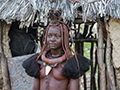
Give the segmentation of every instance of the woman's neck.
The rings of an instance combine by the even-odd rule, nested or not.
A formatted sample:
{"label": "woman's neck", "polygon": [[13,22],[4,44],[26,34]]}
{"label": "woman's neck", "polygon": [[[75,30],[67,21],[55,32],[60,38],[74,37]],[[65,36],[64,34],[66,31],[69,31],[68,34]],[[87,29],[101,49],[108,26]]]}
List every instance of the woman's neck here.
{"label": "woman's neck", "polygon": [[51,49],[50,51],[51,55],[54,55],[55,56],[63,54],[63,50],[64,49],[60,48],[56,50]]}

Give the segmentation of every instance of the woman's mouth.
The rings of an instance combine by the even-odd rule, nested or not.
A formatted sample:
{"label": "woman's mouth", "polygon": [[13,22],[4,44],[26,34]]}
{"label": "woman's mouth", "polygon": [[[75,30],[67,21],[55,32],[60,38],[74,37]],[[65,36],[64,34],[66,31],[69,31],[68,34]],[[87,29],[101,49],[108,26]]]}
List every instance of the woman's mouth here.
{"label": "woman's mouth", "polygon": [[55,47],[57,45],[54,43],[50,43],[50,47]]}

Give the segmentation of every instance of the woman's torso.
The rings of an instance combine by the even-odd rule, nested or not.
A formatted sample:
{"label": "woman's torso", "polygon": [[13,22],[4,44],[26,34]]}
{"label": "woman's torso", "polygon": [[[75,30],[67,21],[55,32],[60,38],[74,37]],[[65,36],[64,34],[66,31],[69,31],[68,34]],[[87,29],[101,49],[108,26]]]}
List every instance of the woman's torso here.
{"label": "woman's torso", "polygon": [[[67,90],[68,82],[69,82],[68,78],[67,78],[63,76],[62,75],[62,69],[64,66],[65,62],[60,64],[59,64],[55,67],[51,69],[51,70],[47,76],[48,80],[47,78],[48,84],[48,86],[49,90]],[[45,71],[45,66],[41,66],[40,75],[40,90],[46,90],[46,86]]]}

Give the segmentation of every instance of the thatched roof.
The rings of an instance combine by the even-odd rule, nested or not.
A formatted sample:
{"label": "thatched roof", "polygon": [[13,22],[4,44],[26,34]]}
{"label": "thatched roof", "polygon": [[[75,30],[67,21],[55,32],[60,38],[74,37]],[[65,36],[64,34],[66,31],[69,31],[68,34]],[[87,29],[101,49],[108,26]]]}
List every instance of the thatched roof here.
{"label": "thatched roof", "polygon": [[[99,17],[105,17],[105,19],[109,19],[108,16],[110,15],[111,17],[120,18],[120,0],[102,0],[97,2],[91,3],[89,4],[88,0],[80,0],[79,3],[75,3],[75,5],[72,4],[70,0],[52,0],[55,2],[50,2],[50,0],[0,0],[0,18],[1,20],[5,20],[8,24],[10,24],[15,20],[22,22],[21,24],[21,28],[24,25],[28,27],[30,24],[31,22],[32,24],[35,18],[35,14],[36,15],[38,20],[40,20],[44,19],[46,25],[47,21],[47,17],[46,17],[48,12],[51,7],[60,8],[64,9],[63,10],[62,17],[63,17],[65,21],[70,20],[74,21],[78,16],[81,17],[82,15],[82,18],[85,22],[88,18],[88,20],[96,21]],[[81,7],[82,11],[83,12],[79,12],[78,7]]]}
{"label": "thatched roof", "polygon": [[120,0],[100,0],[102,1],[92,3],[90,4],[84,4],[83,7],[83,14],[82,15],[84,20],[88,19],[91,20],[97,20],[97,18],[102,17],[104,17],[105,20],[108,20],[109,18],[109,16],[116,18],[119,18],[120,20]]}

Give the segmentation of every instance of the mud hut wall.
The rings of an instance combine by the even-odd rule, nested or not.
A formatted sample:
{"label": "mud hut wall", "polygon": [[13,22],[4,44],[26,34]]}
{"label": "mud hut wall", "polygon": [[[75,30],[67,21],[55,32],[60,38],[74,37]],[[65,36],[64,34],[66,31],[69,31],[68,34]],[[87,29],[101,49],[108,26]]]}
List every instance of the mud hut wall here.
{"label": "mud hut wall", "polygon": [[10,28],[11,24],[7,24],[6,22],[3,22],[3,26],[2,35],[2,41],[3,51],[5,55],[6,58],[11,58],[12,57],[9,44],[10,40],[9,36],[8,35]]}
{"label": "mud hut wall", "polygon": [[2,77],[0,77],[2,81],[0,83],[4,84],[3,85],[2,87],[1,85],[2,90],[10,90],[10,84],[8,72],[7,59],[9,57],[11,57],[11,55],[9,47],[9,40],[10,40],[8,36],[9,28],[10,30],[10,25],[9,25],[3,21],[4,22],[0,21],[0,68],[1,66],[0,71],[0,76]]}
{"label": "mud hut wall", "polygon": [[120,19],[111,18],[109,24],[109,29],[108,29],[110,34],[111,42],[113,46],[112,56],[113,60],[113,64],[115,68],[116,74],[117,84],[119,85],[117,85],[120,89],[120,40],[119,42],[120,38]]}

